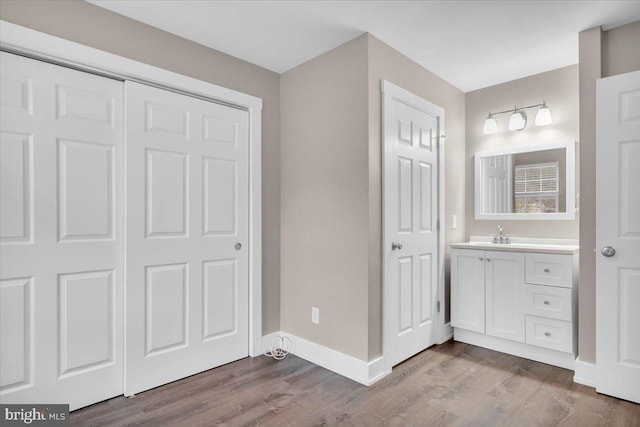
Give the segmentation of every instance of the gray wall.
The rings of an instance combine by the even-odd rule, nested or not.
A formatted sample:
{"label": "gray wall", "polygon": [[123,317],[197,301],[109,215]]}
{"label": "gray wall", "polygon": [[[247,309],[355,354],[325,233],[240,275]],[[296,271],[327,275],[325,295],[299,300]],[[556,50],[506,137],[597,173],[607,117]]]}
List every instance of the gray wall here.
{"label": "gray wall", "polygon": [[596,344],[595,331],[596,324],[595,311],[595,290],[596,256],[594,251],[596,243],[596,194],[595,190],[596,170],[596,79],[632,71],[640,70],[640,20],[636,22],[604,32],[598,27],[579,33],[580,88],[580,128],[581,152],[580,163],[582,172],[580,185],[583,189],[581,196],[580,219],[580,282],[579,305],[579,356],[582,361],[595,363]]}
{"label": "gray wall", "polygon": [[[281,322],[283,330],[363,360],[372,360],[382,353],[382,292],[381,117],[380,80],[386,79],[445,108],[447,218],[456,213],[459,219],[458,230],[446,230],[445,237],[447,243],[464,240],[464,198],[459,196],[464,193],[464,94],[460,91],[368,33],[283,74],[281,79],[282,177],[282,261]],[[311,324],[311,306],[320,307],[320,325]]]}
{"label": "gray wall", "polygon": [[608,31],[604,31],[602,35],[602,76],[606,77],[638,70],[640,69],[640,20]]}
{"label": "gray wall", "polygon": [[[574,220],[475,220],[474,169],[474,156],[476,152],[490,150],[496,148],[528,146],[560,140],[578,140],[579,130],[579,102],[578,65],[574,65],[466,93],[466,99],[466,231],[467,237],[473,235],[493,235],[498,224],[502,225],[506,233],[512,236],[525,237],[569,238],[576,239],[580,236],[578,214]],[[509,131],[507,127],[509,114],[497,116],[498,132],[492,135],[483,135],[483,124],[489,112],[508,110],[516,105],[523,106],[541,103],[544,98],[552,113],[553,125],[538,127],[534,125],[536,109],[527,110],[527,125],[523,131]],[[576,160],[576,192],[580,192],[578,163]],[[581,143],[577,143],[577,159]]]}
{"label": "gray wall", "polygon": [[[464,188],[465,166],[464,162],[465,138],[465,98],[464,93],[433,73],[424,68],[373,36],[369,35],[369,218],[369,358],[373,359],[382,353],[382,309],[381,305],[382,283],[382,232],[381,129],[381,102],[380,81],[384,79],[416,94],[441,107],[445,110],[445,216],[444,232],[446,252],[446,260],[445,289],[448,302],[449,280],[449,244],[464,241],[465,235],[465,224],[464,217],[465,209]],[[457,216],[457,227],[454,231],[451,227],[452,214]],[[449,303],[444,303],[446,320],[449,318]]]}
{"label": "gray wall", "polygon": [[280,304],[279,292],[280,270],[280,96],[279,87],[280,79],[278,74],[147,25],[85,2],[79,1],[4,1],[0,2],[0,19],[172,71],[260,97],[263,101],[262,131],[263,225],[263,332],[268,333],[279,330]]}
{"label": "gray wall", "polygon": [[[281,326],[284,331],[363,360],[367,360],[368,225],[367,48],[368,35],[364,35],[281,74],[282,159],[281,164],[282,265],[281,278]],[[316,325],[311,322],[311,306],[320,308],[320,323]]]}

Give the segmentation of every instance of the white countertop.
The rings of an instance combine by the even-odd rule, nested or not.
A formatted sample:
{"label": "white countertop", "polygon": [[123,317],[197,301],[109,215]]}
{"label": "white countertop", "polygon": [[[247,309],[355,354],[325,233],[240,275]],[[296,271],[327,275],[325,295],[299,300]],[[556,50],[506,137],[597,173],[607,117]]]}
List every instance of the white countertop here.
{"label": "white countertop", "polygon": [[485,250],[542,253],[561,254],[576,254],[579,250],[578,240],[569,239],[541,239],[533,238],[511,237],[512,244],[500,244],[492,243],[492,236],[471,236],[469,242],[457,243],[451,244],[450,247],[456,249],[468,249]]}

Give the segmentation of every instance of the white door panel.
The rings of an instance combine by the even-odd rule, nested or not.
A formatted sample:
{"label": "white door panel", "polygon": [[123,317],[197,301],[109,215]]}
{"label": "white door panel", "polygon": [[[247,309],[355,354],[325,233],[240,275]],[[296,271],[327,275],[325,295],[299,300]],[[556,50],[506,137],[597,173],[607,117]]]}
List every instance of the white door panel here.
{"label": "white door panel", "polygon": [[492,156],[482,158],[482,170],[485,175],[483,180],[484,184],[483,193],[481,199],[483,204],[482,209],[482,213],[509,213],[513,212],[513,193],[512,186],[513,164],[513,155],[504,155],[500,156]]}
{"label": "white door panel", "polygon": [[451,323],[453,327],[469,330],[485,334],[485,267],[484,250],[457,250],[453,249],[451,256]]}
{"label": "white door panel", "polygon": [[[640,72],[634,72],[599,80],[597,84],[597,158],[596,297],[596,344],[597,390],[603,393],[640,403],[640,289],[640,193],[638,186],[640,179]],[[601,252],[607,246],[615,249],[613,256],[606,256]]]}
{"label": "white door panel", "polygon": [[248,112],[134,83],[127,82],[127,162],[128,167],[127,208],[127,368],[125,383],[125,395],[136,393],[248,356]]}
{"label": "white door panel", "polygon": [[[439,118],[436,112],[426,112],[394,99],[385,101],[384,220],[384,242],[383,255],[385,271],[385,289],[384,294],[386,339],[390,341],[385,344],[385,357],[387,366],[392,366],[408,358],[435,343],[438,285],[438,274],[437,270],[438,250],[437,212],[438,204],[438,152],[436,142],[439,131]],[[400,243],[402,248],[392,249],[392,242]]]}
{"label": "white door panel", "polygon": [[123,229],[122,219],[123,107],[123,83],[2,52],[0,61],[1,99],[0,136],[1,161],[0,216],[1,273],[0,288],[1,309],[0,338],[0,395],[3,403],[69,403],[73,409],[120,394],[123,386],[123,279],[122,259]]}
{"label": "white door panel", "polygon": [[490,251],[485,251],[485,275],[486,297],[486,334],[497,337],[521,342],[525,342],[525,320],[522,314],[524,310],[524,285],[525,278],[523,253]]}

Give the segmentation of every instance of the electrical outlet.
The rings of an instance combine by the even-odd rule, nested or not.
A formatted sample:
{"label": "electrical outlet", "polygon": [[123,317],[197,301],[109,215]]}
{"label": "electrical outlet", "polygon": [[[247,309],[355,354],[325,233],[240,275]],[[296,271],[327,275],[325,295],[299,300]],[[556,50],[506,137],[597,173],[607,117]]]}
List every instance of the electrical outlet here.
{"label": "electrical outlet", "polygon": [[311,319],[312,323],[317,324],[319,324],[319,316],[320,316],[319,312],[319,308],[316,307],[312,307]]}
{"label": "electrical outlet", "polygon": [[457,227],[457,217],[458,216],[454,215],[452,217],[452,229],[454,229],[454,231]]}

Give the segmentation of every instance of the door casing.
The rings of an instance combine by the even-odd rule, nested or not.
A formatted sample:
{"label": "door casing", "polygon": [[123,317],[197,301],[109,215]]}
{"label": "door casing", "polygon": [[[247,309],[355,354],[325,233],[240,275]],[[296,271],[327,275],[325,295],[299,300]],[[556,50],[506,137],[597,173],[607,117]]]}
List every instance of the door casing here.
{"label": "door casing", "polygon": [[262,99],[236,91],[93,48],[14,24],[0,19],[0,50],[123,81],[128,80],[245,110],[249,112],[249,305],[249,355],[253,357],[262,355],[262,230],[261,165],[261,121]]}
{"label": "door casing", "polygon": [[[444,161],[445,146],[444,142],[445,116],[444,109],[386,80],[381,80],[382,102],[382,148],[382,165],[385,165],[386,147],[391,142],[386,139],[385,125],[389,110],[390,101],[396,100],[422,111],[429,112],[436,112],[439,118],[439,129],[440,135],[437,135],[438,161],[438,210],[438,258],[436,263],[438,281],[438,320],[436,324],[436,335],[438,344],[445,342],[453,336],[453,329],[449,323],[445,323],[444,262],[445,251],[444,234],[445,226],[444,203],[445,168]],[[390,314],[388,304],[384,296],[387,289],[390,285],[386,279],[386,266],[383,257],[382,269],[382,337],[383,357],[385,361],[385,373],[391,372],[392,366],[389,358],[384,356],[390,354],[389,339],[391,333],[389,320]],[[383,248],[389,247],[391,242],[387,235],[385,228],[385,216],[384,212],[385,198],[388,193],[385,182],[385,168],[382,166],[382,240]]]}

